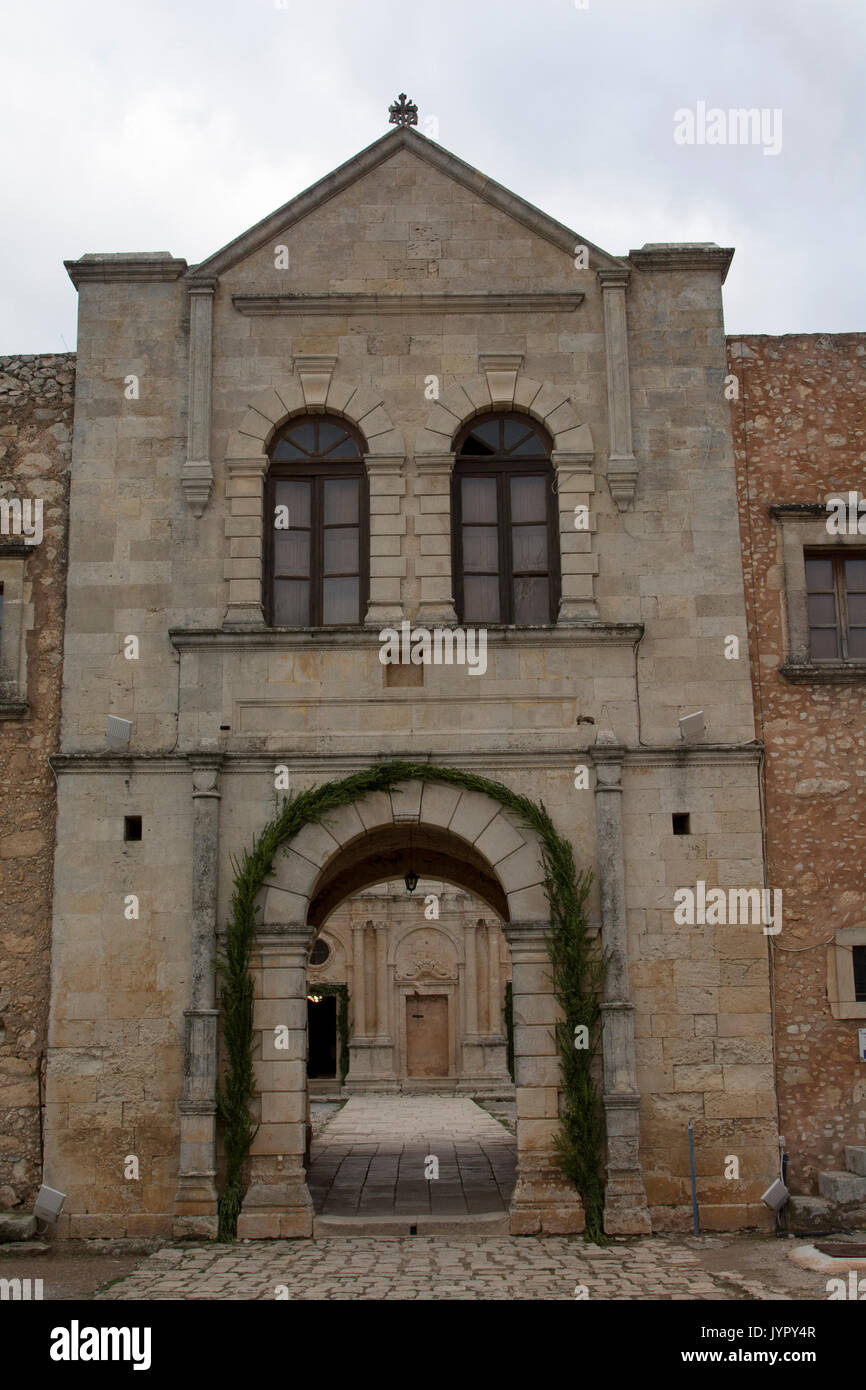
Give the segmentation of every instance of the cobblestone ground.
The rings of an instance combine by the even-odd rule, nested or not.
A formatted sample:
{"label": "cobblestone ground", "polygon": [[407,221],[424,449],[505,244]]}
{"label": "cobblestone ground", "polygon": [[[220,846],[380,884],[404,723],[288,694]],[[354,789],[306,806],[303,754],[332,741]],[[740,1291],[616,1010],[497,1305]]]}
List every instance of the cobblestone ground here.
{"label": "cobblestone ground", "polygon": [[766,1300],[816,1296],[800,1288],[782,1287],[730,1270],[708,1271],[683,1239],[661,1237],[611,1245],[604,1249],[567,1237],[472,1238],[429,1237],[389,1240],[360,1238],[243,1243],[234,1247],[163,1248],[145,1260],[133,1274],[95,1296],[103,1300],[257,1300],[283,1298],[307,1300],[575,1300]]}

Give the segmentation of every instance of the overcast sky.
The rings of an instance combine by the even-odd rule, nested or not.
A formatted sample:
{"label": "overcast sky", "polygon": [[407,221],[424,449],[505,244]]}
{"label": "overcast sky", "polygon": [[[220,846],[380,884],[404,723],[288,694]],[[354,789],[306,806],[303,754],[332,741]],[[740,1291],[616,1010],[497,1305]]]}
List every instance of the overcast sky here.
{"label": "overcast sky", "polygon": [[[19,0],[5,11],[0,66],[4,280],[0,294],[0,354],[72,350],[76,340],[76,294],[61,263],[87,252],[164,251],[198,262],[389,130],[388,105],[403,90],[419,105],[420,124],[437,142],[614,255],[653,241],[711,241],[737,249],[724,291],[728,332],[866,331],[866,278],[863,273],[866,4],[861,0],[421,0],[176,0],[119,5],[113,0]],[[755,143],[698,144],[700,102],[721,133],[711,109],[757,108],[766,112],[766,137]],[[684,111],[693,113],[695,144],[676,143],[674,133],[689,134]]]}

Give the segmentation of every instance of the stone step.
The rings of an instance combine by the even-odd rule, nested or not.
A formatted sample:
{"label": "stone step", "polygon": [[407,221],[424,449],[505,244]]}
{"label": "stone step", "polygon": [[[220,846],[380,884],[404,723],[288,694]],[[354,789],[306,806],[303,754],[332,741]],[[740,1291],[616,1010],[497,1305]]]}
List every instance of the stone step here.
{"label": "stone step", "polygon": [[31,1213],[9,1212],[0,1212],[0,1242],[17,1242],[29,1240],[36,1232],[37,1225],[35,1217]]}
{"label": "stone step", "polygon": [[823,1197],[792,1195],[785,1209],[788,1229],[796,1233],[825,1233],[835,1229],[837,1224],[834,1218],[835,1204]]}
{"label": "stone step", "polygon": [[819,1172],[818,1178],[819,1194],[830,1201],[842,1205],[858,1202],[866,1202],[866,1177],[862,1177],[847,1171]]}
{"label": "stone step", "polygon": [[358,1216],[354,1217],[318,1216],[314,1218],[313,1238],[344,1237],[362,1236],[386,1239],[404,1239],[414,1234],[420,1236],[507,1236],[510,1232],[510,1218],[506,1211],[476,1214],[447,1216],[424,1215],[414,1216]]}
{"label": "stone step", "polygon": [[847,1171],[862,1178],[866,1178],[866,1146],[849,1146],[845,1147],[845,1158]]}

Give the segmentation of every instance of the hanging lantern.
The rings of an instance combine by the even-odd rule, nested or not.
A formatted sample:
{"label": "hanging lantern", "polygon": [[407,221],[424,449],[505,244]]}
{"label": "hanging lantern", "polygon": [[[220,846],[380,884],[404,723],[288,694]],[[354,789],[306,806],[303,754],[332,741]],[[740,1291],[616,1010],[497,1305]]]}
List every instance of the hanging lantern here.
{"label": "hanging lantern", "polygon": [[410,829],[409,836],[409,849],[410,867],[404,878],[405,885],[408,893],[411,894],[415,891],[419,881],[419,876],[414,870],[414,860],[412,842],[412,833]]}

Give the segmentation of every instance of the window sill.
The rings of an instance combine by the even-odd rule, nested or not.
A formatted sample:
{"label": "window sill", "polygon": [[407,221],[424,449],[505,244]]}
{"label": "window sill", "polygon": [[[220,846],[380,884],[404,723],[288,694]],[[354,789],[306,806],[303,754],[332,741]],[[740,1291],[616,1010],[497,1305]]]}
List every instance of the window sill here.
{"label": "window sill", "polygon": [[18,719],[26,717],[29,712],[29,703],[25,700],[21,700],[17,698],[6,698],[0,697],[0,720],[9,720]]}
{"label": "window sill", "polygon": [[797,663],[787,662],[778,668],[781,676],[791,684],[836,684],[866,681],[866,661],[857,661],[847,662],[814,662]]}

